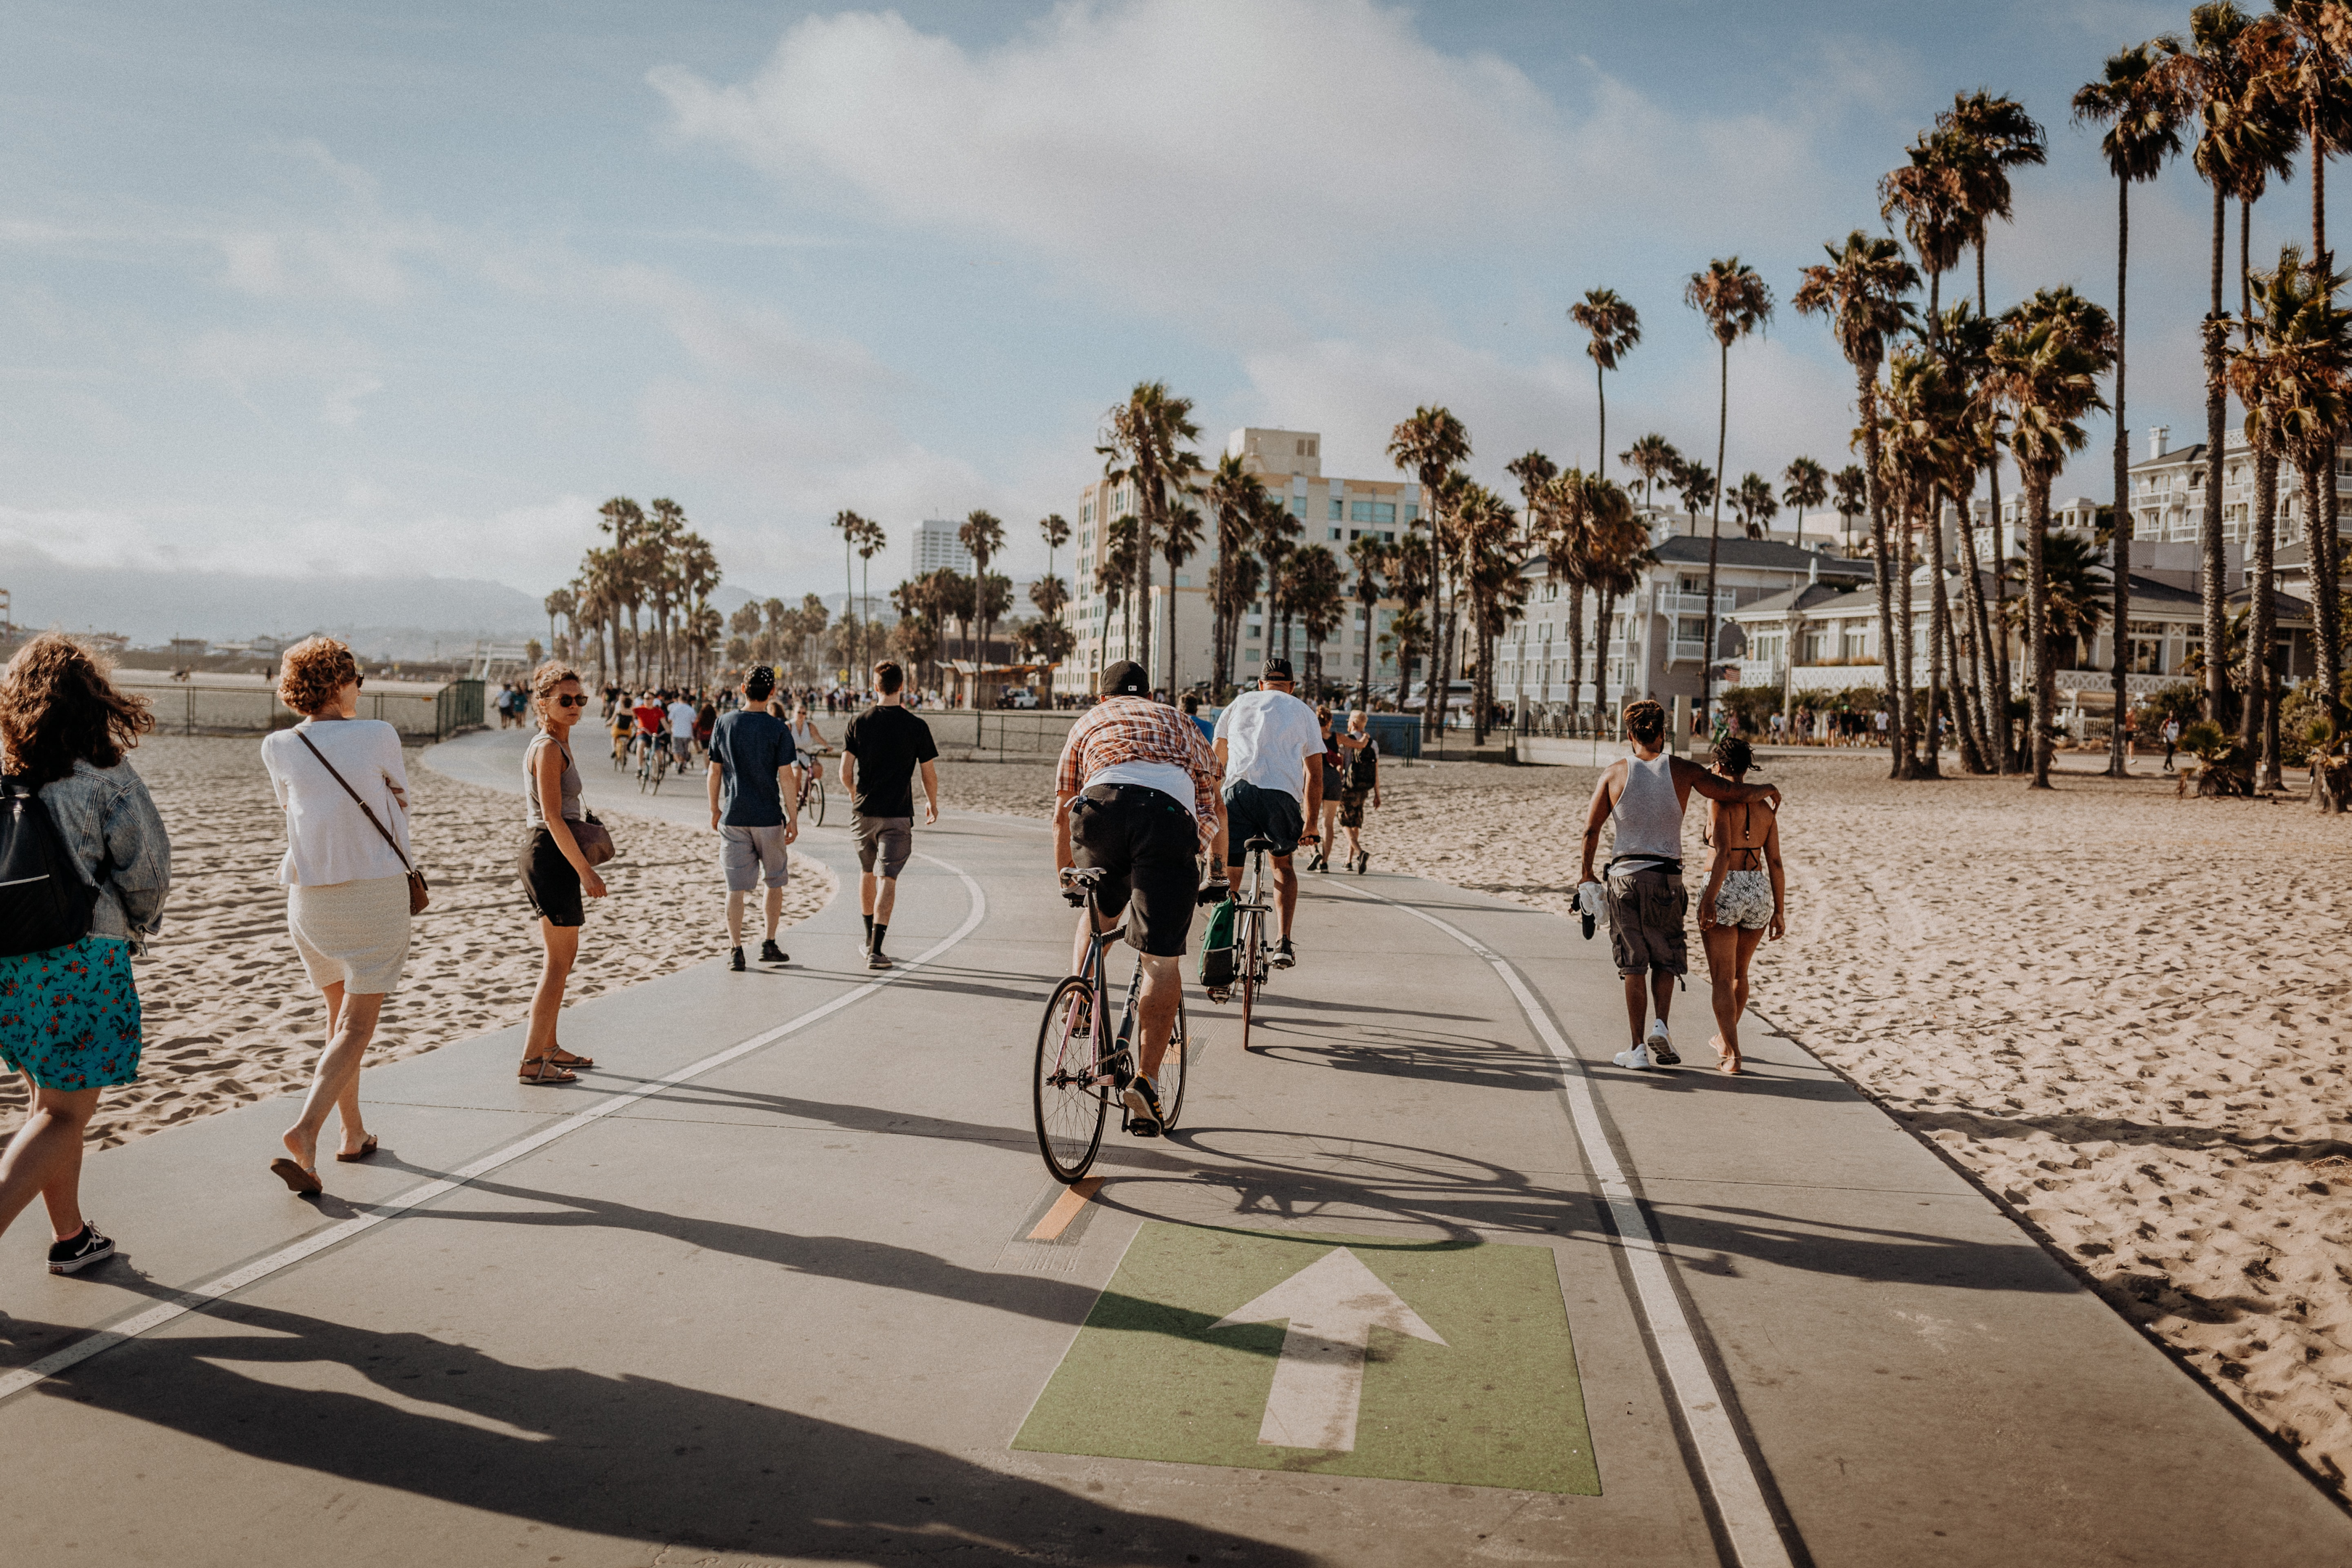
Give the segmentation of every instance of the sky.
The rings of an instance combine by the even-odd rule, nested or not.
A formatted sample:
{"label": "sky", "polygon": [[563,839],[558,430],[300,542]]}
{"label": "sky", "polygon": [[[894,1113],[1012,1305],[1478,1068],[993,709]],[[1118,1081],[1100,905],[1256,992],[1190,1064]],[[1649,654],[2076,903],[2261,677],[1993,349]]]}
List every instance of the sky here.
{"label": "sky", "polygon": [[[1611,448],[1651,429],[1712,460],[1719,363],[1681,283],[1718,256],[1755,265],[1781,302],[1765,336],[1730,352],[1727,474],[1778,473],[1796,455],[1846,463],[1853,381],[1824,328],[1785,303],[1824,243],[1880,220],[1874,183],[1958,90],[2013,94],[2050,130],[2049,165],[2018,173],[2015,222],[1992,234],[1988,282],[1994,308],[2058,282],[2114,303],[2116,186],[2066,102],[2115,48],[2186,25],[2187,8],[2068,0],[1972,5],[1371,4],[1358,0],[913,4],[888,10],[707,0],[86,5],[13,0],[0,70],[0,554],[154,572],[479,577],[539,595],[573,574],[606,496],[673,497],[715,545],[730,583],[763,595],[840,588],[839,509],[881,521],[895,583],[915,521],[986,507],[1007,521],[1015,575],[1045,567],[1036,519],[1076,510],[1104,411],[1140,380],[1194,399],[1208,454],[1244,423],[1320,431],[1326,473],[1388,479],[1387,433],[1420,404],[1445,404],[1469,426],[1476,476],[1515,495],[1503,464],[1531,447],[1588,466],[1598,450],[1593,370],[1565,310],[1588,288],[1613,287],[1641,310],[1643,340],[1608,385]],[[2195,328],[2205,293],[2205,191],[2183,162],[2134,194],[2129,425],[2201,438]],[[2257,256],[2307,221],[2301,171],[2253,215]],[[2108,496],[2105,423],[2057,490]]]}

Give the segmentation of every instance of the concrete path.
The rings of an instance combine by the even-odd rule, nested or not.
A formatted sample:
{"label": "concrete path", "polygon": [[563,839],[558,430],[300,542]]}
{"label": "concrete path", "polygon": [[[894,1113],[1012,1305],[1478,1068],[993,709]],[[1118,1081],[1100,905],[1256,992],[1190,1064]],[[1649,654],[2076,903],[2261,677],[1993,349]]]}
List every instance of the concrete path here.
{"label": "concrete path", "polygon": [[[604,1066],[565,1090],[516,1086],[514,1028],[368,1073],[383,1160],[330,1169],[325,1200],[296,1201],[265,1173],[286,1101],[173,1129],[90,1161],[89,1205],[125,1256],[84,1279],[40,1273],[37,1215],[0,1241],[5,1540],[25,1563],[480,1564],[951,1561],[1113,1563],[2189,1563],[2352,1562],[2352,1521],[2049,1258],[1966,1183],[1788,1040],[1757,1041],[1751,1079],[1614,1069],[1623,1015],[1603,944],[1549,917],[1407,878],[1311,877],[1297,969],[1276,978],[1260,1052],[1240,1052],[1233,1014],[1192,998],[1195,1076],[1176,1137],[1136,1142],[1113,1129],[1084,1202],[1045,1178],[1030,1130],[1029,1071],[1041,999],[1067,960],[1040,825],[966,816],[921,833],[891,935],[908,963],[880,983],[859,965],[854,897],[789,933],[790,967],[734,976],[714,962],[571,1011],[564,1041]],[[431,752],[430,766],[504,787],[519,778],[517,738],[486,733]],[[1298,1413],[1347,1415],[1350,1447],[1260,1442]],[[855,887],[845,832],[836,824],[803,839]],[[635,810],[635,785],[591,769],[592,801]],[[1686,1053],[1708,1033],[1696,991],[1680,1000]],[[674,785],[648,809],[694,821],[699,797]]]}

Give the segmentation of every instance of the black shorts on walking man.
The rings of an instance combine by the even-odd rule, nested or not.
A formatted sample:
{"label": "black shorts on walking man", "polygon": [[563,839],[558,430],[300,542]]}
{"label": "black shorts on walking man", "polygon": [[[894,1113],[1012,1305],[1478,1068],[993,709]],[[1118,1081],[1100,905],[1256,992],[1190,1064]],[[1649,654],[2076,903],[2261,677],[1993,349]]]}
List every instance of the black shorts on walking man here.
{"label": "black shorts on walking man", "polygon": [[866,923],[868,968],[891,968],[883,945],[895,904],[896,879],[911,853],[913,819],[912,780],[919,767],[926,796],[925,825],[938,821],[937,746],[926,723],[903,707],[903,668],[887,659],[873,667],[877,704],[851,721],[845,730],[839,772],[840,785],[852,794],[855,838],[861,868],[860,889],[861,912]]}

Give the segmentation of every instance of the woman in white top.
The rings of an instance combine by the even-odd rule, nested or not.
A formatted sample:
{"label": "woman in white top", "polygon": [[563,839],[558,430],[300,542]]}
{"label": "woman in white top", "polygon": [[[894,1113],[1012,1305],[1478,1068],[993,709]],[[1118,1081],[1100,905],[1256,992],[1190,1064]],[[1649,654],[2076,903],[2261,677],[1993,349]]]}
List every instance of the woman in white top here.
{"label": "woman in white top", "polygon": [[797,752],[814,755],[829,744],[815,728],[804,701],[795,700],[793,705],[789,724],[789,731]]}
{"label": "woman in white top", "polygon": [[385,997],[397,987],[408,952],[410,917],[405,779],[399,734],[390,723],[356,718],[362,679],[349,647],[334,639],[314,636],[283,655],[278,693],[306,721],[265,738],[261,752],[288,824],[288,846],[279,878],[289,888],[288,923],[310,980],[327,999],[327,1037],[298,1121],[283,1137],[288,1155],[270,1166],[293,1192],[307,1195],[323,1190],[316,1167],[318,1142],[330,1110],[339,1112],[341,1132],[338,1161],[362,1161],[378,1146],[363,1125],[358,1094],[361,1065]]}

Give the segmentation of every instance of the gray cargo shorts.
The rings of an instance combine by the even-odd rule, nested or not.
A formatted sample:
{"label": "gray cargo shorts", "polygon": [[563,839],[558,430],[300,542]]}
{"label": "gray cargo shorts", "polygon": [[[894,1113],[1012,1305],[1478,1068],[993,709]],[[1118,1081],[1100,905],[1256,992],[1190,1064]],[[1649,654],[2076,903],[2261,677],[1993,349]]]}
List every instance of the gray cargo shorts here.
{"label": "gray cargo shorts", "polygon": [[1687,974],[1686,921],[1689,900],[1683,877],[1654,867],[1610,871],[1605,879],[1603,903],[1609,918],[1612,954],[1621,976],[1634,976],[1655,972],[1680,976]]}
{"label": "gray cargo shorts", "polygon": [[853,836],[861,869],[868,874],[877,871],[885,879],[896,879],[912,853],[912,816],[873,816],[859,815],[854,818]]}
{"label": "gray cargo shorts", "polygon": [[784,826],[721,826],[721,864],[728,891],[749,894],[762,879],[768,888],[780,889],[786,885],[790,870]]}

